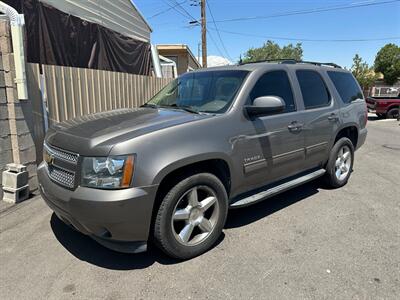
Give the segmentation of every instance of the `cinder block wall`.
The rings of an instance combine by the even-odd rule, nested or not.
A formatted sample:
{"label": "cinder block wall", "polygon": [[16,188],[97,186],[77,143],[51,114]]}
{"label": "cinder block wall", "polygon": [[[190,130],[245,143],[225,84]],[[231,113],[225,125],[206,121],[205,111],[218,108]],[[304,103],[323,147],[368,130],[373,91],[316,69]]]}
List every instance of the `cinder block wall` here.
{"label": "cinder block wall", "polygon": [[[0,171],[3,171],[6,164],[12,162],[19,163],[27,166],[29,173],[29,183],[31,192],[37,192],[38,186],[37,178],[36,153],[35,146],[33,140],[33,115],[32,104],[30,99],[19,101],[15,81],[15,70],[9,21],[0,19],[0,115]],[[0,187],[2,183],[2,179],[0,176]]]}
{"label": "cinder block wall", "polygon": [[6,164],[13,161],[12,149],[9,124],[7,104],[6,92],[4,68],[3,66],[2,55],[0,55],[0,200],[3,196],[2,193],[2,172]]}

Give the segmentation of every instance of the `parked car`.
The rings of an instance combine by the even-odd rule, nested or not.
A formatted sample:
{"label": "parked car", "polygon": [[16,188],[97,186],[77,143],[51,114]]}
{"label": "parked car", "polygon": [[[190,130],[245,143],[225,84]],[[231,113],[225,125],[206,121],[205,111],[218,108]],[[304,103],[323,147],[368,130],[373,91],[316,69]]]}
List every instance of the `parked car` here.
{"label": "parked car", "polygon": [[375,113],[380,118],[399,118],[400,102],[400,94],[396,97],[367,97],[366,102],[367,102],[368,110]]}
{"label": "parked car", "polygon": [[148,240],[152,240],[169,255],[181,259],[192,258],[210,249],[221,235],[229,208],[238,208],[252,204],[322,176],[331,187],[337,188],[346,184],[353,170],[354,152],[364,143],[367,133],[367,111],[360,87],[350,72],[335,66],[291,61],[282,61],[278,63],[256,63],[205,69],[185,74],[172,82],[141,108],[124,109],[85,116],[57,124],[47,132],[44,147],[44,161],[38,168],[41,194],[48,205],[61,220],[107,247],[121,252],[140,252],[146,250]]}

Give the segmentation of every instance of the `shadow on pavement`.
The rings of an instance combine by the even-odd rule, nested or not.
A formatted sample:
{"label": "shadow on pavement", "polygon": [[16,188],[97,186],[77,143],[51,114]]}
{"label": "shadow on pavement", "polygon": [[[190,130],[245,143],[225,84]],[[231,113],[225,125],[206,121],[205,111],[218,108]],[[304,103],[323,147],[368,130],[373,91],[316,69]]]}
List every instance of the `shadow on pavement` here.
{"label": "shadow on pavement", "polygon": [[[150,266],[156,262],[165,265],[181,263],[180,260],[170,258],[157,248],[149,243],[147,252],[136,254],[128,254],[116,252],[108,249],[100,245],[89,237],[82,234],[74,230],[64,223],[53,213],[50,222],[51,227],[58,241],[73,255],[79,259],[98,266],[104,268],[116,270],[125,270],[142,269]],[[318,189],[323,187],[320,180],[316,180],[251,206],[243,208],[230,210],[228,216],[225,228],[234,228],[243,226],[261,219],[306,198],[318,193]],[[216,245],[222,242],[224,238],[224,234],[222,234]]]}
{"label": "shadow on pavement", "polygon": [[382,120],[382,118],[377,117],[379,116],[372,115],[374,116],[369,115],[368,117],[368,121],[375,121]]}
{"label": "shadow on pavement", "polygon": [[51,227],[58,241],[72,254],[79,259],[104,268],[118,270],[142,269],[152,265],[156,261],[162,264],[172,264],[180,261],[168,257],[159,250],[150,246],[147,252],[136,254],[129,254],[116,252],[108,249],[100,245],[89,237],[74,230],[66,224],[64,224],[53,212],[50,223]]}
{"label": "shadow on pavement", "polygon": [[[156,262],[165,265],[181,263],[181,260],[170,258],[160,250],[150,243],[149,242],[147,252],[135,254],[129,254],[116,252],[108,249],[102,246],[93,240],[88,236],[81,234],[65,224],[53,213],[50,221],[50,225],[57,239],[63,246],[67,250],[73,255],[79,259],[98,266],[104,268],[116,270],[125,270],[142,269],[150,266]],[[223,233],[216,244],[217,245],[223,241],[225,235]]]}
{"label": "shadow on pavement", "polygon": [[399,119],[395,118],[384,118],[376,116],[368,116],[368,121],[373,121],[371,122],[378,121],[387,120],[400,121]]}
{"label": "shadow on pavement", "polygon": [[247,225],[270,215],[295,203],[311,196],[319,192],[318,189],[324,187],[321,180],[316,180],[293,189],[250,206],[237,209],[230,209],[225,227],[226,228],[235,228]]}

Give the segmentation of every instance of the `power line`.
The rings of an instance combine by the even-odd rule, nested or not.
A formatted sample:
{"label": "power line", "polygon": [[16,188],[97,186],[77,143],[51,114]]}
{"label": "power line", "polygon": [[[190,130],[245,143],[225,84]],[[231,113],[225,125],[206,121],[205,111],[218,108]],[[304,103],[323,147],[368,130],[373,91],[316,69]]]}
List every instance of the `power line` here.
{"label": "power line", "polygon": [[175,0],[169,0],[173,3],[177,5],[175,6],[178,6],[183,12],[182,14],[182,12],[175,9],[178,12],[182,15],[185,16],[193,21],[196,21],[197,23],[197,19],[192,15],[179,3]]}
{"label": "power line", "polygon": [[213,44],[216,48],[219,54],[223,57],[224,57],[224,55],[220,48],[218,46],[210,31],[207,28],[207,32]]}
{"label": "power line", "polygon": [[[179,4],[178,7],[181,11],[187,15],[188,17],[189,18],[193,20],[197,19],[187,11],[183,6]],[[172,2],[177,4],[179,3],[175,0],[169,0]]]}
{"label": "power line", "polygon": [[399,2],[400,0],[387,0],[378,2],[374,1],[364,2],[366,1],[354,3],[349,5],[340,5],[325,7],[316,8],[307,10],[300,10],[283,12],[269,15],[262,16],[244,17],[228,19],[218,20],[214,21],[218,23],[226,22],[247,21],[259,19],[264,19],[280,17],[296,15],[310,14],[315,13],[330,11],[341,10],[351,9],[361,7],[373,6]]}
{"label": "power line", "polygon": [[[164,3],[170,7],[170,9],[172,9],[181,15],[186,18],[188,18],[188,16],[184,13],[183,13],[179,10],[176,8],[181,5],[178,5],[180,4],[176,2],[175,4],[174,2],[175,5],[170,4],[170,3],[165,0],[163,0]],[[194,17],[193,20],[195,20]]]}
{"label": "power line", "polygon": [[[178,12],[178,13],[194,22],[194,23],[198,25],[199,23],[199,21],[190,14],[183,6],[179,5],[180,7],[184,12],[176,10],[176,7],[174,10]],[[217,50],[219,54],[223,57],[224,57],[224,55],[220,48],[218,46],[210,31],[207,28],[206,30],[213,44]],[[176,3],[177,3],[177,1],[171,0],[172,1]],[[172,6],[169,4],[168,4],[168,5]]]}
{"label": "power line", "polygon": [[166,13],[171,10],[175,8],[177,6],[183,4],[189,0],[185,0],[181,2],[176,4],[175,6],[171,6],[168,8],[162,11],[160,11],[157,13],[147,18],[147,19],[151,19],[160,15]]}
{"label": "power line", "polygon": [[[223,49],[227,57],[232,61],[233,61],[232,57],[229,54],[221,37],[220,32],[216,23],[210,6],[207,0],[206,3],[207,6],[213,21],[217,34]],[[211,37],[211,34],[210,35]]]}
{"label": "power line", "polygon": [[[400,40],[400,36],[384,37],[380,38],[352,39],[312,39],[302,38],[290,37],[270,36],[260,35],[249,33],[236,32],[232,31],[224,30],[219,29],[220,32],[223,32],[229,34],[243,36],[249,36],[262,38],[267,39],[285,40],[287,41],[308,42],[366,42],[373,41],[394,40]],[[217,29],[215,28],[209,27],[210,29],[215,30]]]}

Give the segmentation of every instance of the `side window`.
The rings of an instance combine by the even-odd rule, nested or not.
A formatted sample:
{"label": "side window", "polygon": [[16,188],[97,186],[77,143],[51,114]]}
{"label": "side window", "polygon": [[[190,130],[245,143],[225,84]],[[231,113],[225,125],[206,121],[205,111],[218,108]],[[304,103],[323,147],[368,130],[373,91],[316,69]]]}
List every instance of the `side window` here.
{"label": "side window", "polygon": [[359,99],[363,99],[363,95],[353,76],[350,73],[344,72],[327,71],[328,75],[332,81],[341,98],[344,103],[349,103],[355,100]]}
{"label": "side window", "polygon": [[306,109],[309,109],[321,107],[329,105],[330,101],[330,96],[327,88],[322,78],[319,73],[311,70],[297,70],[296,74],[300,87],[303,98],[304,104]]}
{"label": "side window", "polygon": [[261,76],[255,85],[253,89],[250,94],[250,98],[252,102],[258,97],[265,96],[279,96],[284,100],[286,105],[285,112],[291,112],[296,110],[292,90],[288,76],[286,72],[282,70],[276,71],[271,71]]}

